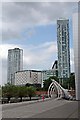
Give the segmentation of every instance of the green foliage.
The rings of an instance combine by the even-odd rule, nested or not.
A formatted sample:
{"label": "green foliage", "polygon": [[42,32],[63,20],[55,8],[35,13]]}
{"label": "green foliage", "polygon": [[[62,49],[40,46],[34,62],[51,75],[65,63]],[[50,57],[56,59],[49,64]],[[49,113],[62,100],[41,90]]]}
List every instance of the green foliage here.
{"label": "green foliage", "polygon": [[17,97],[20,97],[20,99],[21,97],[20,102],[22,102],[22,97],[25,97],[27,95],[26,88],[25,86],[17,86]]}
{"label": "green foliage", "polygon": [[10,98],[17,95],[17,93],[16,88],[17,90],[16,86],[10,84],[6,84],[6,85],[2,87],[2,97],[7,97],[8,99],[8,103],[10,100]]}
{"label": "green foliage", "polygon": [[25,86],[17,86],[18,93],[18,97],[25,97],[27,95],[26,88]]}
{"label": "green foliage", "polygon": [[69,82],[69,78],[65,79],[63,79],[63,84],[61,84],[62,87],[66,89],[68,89]]}
{"label": "green foliage", "polygon": [[50,85],[52,81],[50,77],[49,79],[45,80],[44,81],[43,86],[45,87],[43,87],[45,91],[47,91],[49,87],[49,85]]}
{"label": "green foliage", "polygon": [[0,85],[0,100],[2,95],[2,89]]}
{"label": "green foliage", "polygon": [[73,88],[74,90],[75,88],[75,75],[73,74],[71,74],[69,80],[69,86]]}
{"label": "green foliage", "polygon": [[46,91],[48,91],[49,86],[52,82],[52,78],[53,79],[58,82],[59,82],[59,79],[55,76],[51,76],[53,77],[48,78],[50,79],[44,80],[43,87],[44,85],[43,89]]}
{"label": "green foliage", "polygon": [[[72,73],[71,72],[70,78],[63,79],[63,86],[61,83],[61,87],[62,86],[66,89],[70,89],[71,88],[75,89],[75,75]],[[50,83],[51,85],[52,79],[53,79],[59,83],[59,79],[55,76],[51,76],[53,77],[48,78],[50,79],[44,80],[43,87],[43,89],[47,91],[49,87]]]}
{"label": "green foliage", "polygon": [[21,86],[17,86],[9,84],[6,84],[6,85],[2,87],[2,97],[7,97],[8,98],[8,102],[9,102],[11,97],[20,97],[21,98],[20,101],[22,101],[22,97],[24,97],[29,96],[31,101],[31,97],[36,95],[35,94],[36,89],[34,87],[30,86],[31,87]]}
{"label": "green foliage", "polygon": [[17,97],[20,97],[21,98],[20,102],[22,102],[22,97],[26,97],[27,95],[27,88],[24,86],[17,86]]}
{"label": "green foliage", "polygon": [[24,86],[28,87],[33,86],[29,83],[28,83]]}
{"label": "green foliage", "polygon": [[63,81],[63,85],[62,86],[66,89],[70,89],[71,88],[75,89],[75,75],[72,73],[71,72],[70,78],[64,79]]}
{"label": "green foliage", "polygon": [[50,79],[53,79],[59,83],[59,81],[58,77],[54,76],[50,77]]}
{"label": "green foliage", "polygon": [[44,88],[36,88],[36,91],[44,91]]}
{"label": "green foliage", "polygon": [[30,98],[31,101],[31,97],[35,96],[36,92],[35,94],[36,89],[34,87],[30,86],[31,87],[27,87],[27,93]]}

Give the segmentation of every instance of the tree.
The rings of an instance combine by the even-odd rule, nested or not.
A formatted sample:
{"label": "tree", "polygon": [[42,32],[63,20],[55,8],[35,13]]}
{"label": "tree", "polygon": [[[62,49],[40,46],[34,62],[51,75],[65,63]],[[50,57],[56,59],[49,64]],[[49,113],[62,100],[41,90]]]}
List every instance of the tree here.
{"label": "tree", "polygon": [[33,85],[29,83],[28,83],[24,86],[29,87]]}
{"label": "tree", "polygon": [[59,83],[59,78],[56,76],[51,76],[50,79],[53,79]]}
{"label": "tree", "polygon": [[70,89],[71,88],[75,89],[75,74],[73,73],[71,73],[69,78],[67,78],[63,79],[63,85],[62,86],[66,89]]}
{"label": "tree", "polygon": [[43,87],[45,91],[47,91],[49,87],[49,85],[50,85],[52,81],[50,77],[49,79],[45,80],[44,79]]}
{"label": "tree", "polygon": [[63,78],[63,84],[61,84],[62,87],[66,89],[68,89],[69,82],[69,78],[65,78],[64,80]]}
{"label": "tree", "polygon": [[69,80],[69,86],[75,90],[75,74],[73,73],[71,73]]}
{"label": "tree", "polygon": [[27,93],[30,98],[31,101],[31,97],[32,97],[36,95],[36,89],[34,87],[30,86],[31,87],[27,87]]}
{"label": "tree", "polygon": [[53,79],[58,82],[59,82],[59,80],[56,76],[52,76],[50,77],[46,80],[44,80],[43,87],[44,90],[48,91],[49,86],[52,82],[52,78]]}
{"label": "tree", "polygon": [[8,103],[10,100],[10,98],[17,95],[17,91],[16,86],[12,85],[8,83],[9,84],[4,84],[6,85],[2,87],[2,97],[7,97],[8,99]]}
{"label": "tree", "polygon": [[27,95],[27,87],[25,86],[17,86],[18,92],[18,97],[20,97],[20,102],[22,102],[22,97],[28,96]]}
{"label": "tree", "polygon": [[2,92],[2,88],[0,84],[0,98],[1,100]]}

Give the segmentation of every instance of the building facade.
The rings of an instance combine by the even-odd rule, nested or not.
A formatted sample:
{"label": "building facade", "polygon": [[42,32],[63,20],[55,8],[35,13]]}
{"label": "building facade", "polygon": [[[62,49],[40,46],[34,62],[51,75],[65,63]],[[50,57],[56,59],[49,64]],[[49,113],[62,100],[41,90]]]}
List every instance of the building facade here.
{"label": "building facade", "polygon": [[46,80],[51,77],[54,76],[56,76],[56,70],[58,69],[51,69],[47,70],[42,70],[42,87],[45,79]]}
{"label": "building facade", "polygon": [[15,83],[15,78],[14,73],[23,69],[23,50],[18,48],[13,48],[15,49],[9,49],[8,52],[8,71],[7,82],[13,84]]}
{"label": "building facade", "polygon": [[57,21],[57,40],[58,54],[58,78],[62,79],[67,78],[71,77],[70,76],[70,56],[69,41],[69,20],[65,19],[60,19],[58,20]]}
{"label": "building facade", "polygon": [[15,85],[26,85],[27,83],[32,84],[41,84],[42,87],[42,75],[41,71],[33,70],[22,70],[24,71],[19,71],[15,73]]}
{"label": "building facade", "polygon": [[44,70],[40,71],[36,70],[29,70],[17,71],[15,74],[15,85],[26,85],[27,83],[32,84],[40,84],[42,88],[43,86],[43,81],[49,78],[49,77],[56,76],[55,70],[49,69],[51,70]]}
{"label": "building facade", "polygon": [[55,73],[56,72],[52,69],[48,69],[50,70],[43,70],[42,73],[42,78],[43,80],[47,80],[49,77],[56,76]]}

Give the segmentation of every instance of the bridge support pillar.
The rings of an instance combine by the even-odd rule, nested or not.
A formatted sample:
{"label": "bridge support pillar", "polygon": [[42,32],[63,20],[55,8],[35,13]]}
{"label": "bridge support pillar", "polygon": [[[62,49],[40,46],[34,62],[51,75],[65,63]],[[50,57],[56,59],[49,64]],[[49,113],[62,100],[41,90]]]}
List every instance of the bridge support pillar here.
{"label": "bridge support pillar", "polygon": [[80,2],[78,2],[78,12],[76,13],[74,13],[73,18],[73,32],[74,46],[74,58],[75,72],[75,79],[76,93],[76,100],[80,100]]}

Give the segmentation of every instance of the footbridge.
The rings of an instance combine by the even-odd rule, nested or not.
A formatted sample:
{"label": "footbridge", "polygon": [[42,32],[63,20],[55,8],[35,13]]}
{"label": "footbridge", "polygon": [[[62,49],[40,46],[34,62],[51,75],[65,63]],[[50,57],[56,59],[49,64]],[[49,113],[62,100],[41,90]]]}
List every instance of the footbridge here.
{"label": "footbridge", "polygon": [[70,99],[72,97],[69,93],[68,90],[63,88],[58,82],[53,79],[52,78],[52,83],[50,85],[48,89],[48,97],[52,97],[54,92],[55,93],[56,93],[58,98]]}

